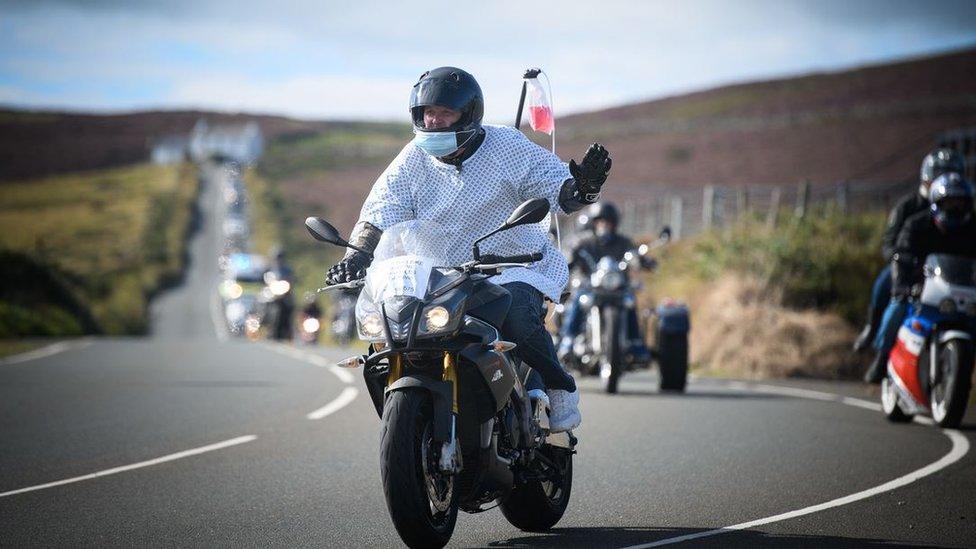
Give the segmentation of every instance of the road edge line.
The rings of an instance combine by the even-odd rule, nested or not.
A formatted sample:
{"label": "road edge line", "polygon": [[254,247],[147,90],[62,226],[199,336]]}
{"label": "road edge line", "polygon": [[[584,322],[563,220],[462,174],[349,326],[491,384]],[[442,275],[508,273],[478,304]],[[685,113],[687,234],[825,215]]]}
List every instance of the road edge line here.
{"label": "road edge line", "polygon": [[[956,429],[940,429],[941,433],[950,439],[952,445],[949,452],[936,461],[880,485],[822,503],[775,515],[729,526],[626,547],[622,549],[644,549],[685,542],[707,537],[740,531],[755,527],[791,519],[829,509],[843,506],[903,487],[946,468],[961,460],[969,452],[970,444],[967,438]],[[761,392],[774,393],[820,401],[830,401],[864,409],[875,410],[872,402],[831,393],[760,384],[752,385],[742,382],[733,382],[729,384],[736,388]],[[929,425],[933,423],[930,419],[916,416],[916,422]]]}
{"label": "road edge line", "polygon": [[89,474],[13,490],[0,493],[0,498],[84,481],[106,476],[161,464],[250,442],[257,439],[257,435],[246,435],[219,442],[166,455],[156,458],[128,465],[120,466]]}
{"label": "road edge line", "polygon": [[91,340],[87,338],[72,340],[56,342],[39,348],[2,358],[0,358],[0,366],[11,365],[44,358],[72,350],[79,350],[87,347],[92,344]]}

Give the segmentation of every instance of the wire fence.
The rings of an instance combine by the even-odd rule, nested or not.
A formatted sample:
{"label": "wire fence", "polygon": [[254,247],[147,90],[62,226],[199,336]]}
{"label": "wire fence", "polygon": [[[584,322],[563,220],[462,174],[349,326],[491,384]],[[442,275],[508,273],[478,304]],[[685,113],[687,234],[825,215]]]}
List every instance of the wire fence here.
{"label": "wire fence", "polygon": [[[665,226],[669,226],[675,239],[692,236],[710,228],[720,228],[734,223],[741,217],[746,215],[763,217],[769,225],[775,226],[783,215],[804,216],[814,212],[835,211],[850,213],[882,210],[889,211],[901,196],[913,190],[916,183],[906,182],[843,182],[817,185],[804,181],[793,185],[777,186],[764,185],[744,186],[730,186],[710,185],[676,188],[663,185],[646,185],[643,192],[618,195],[614,201],[621,212],[620,230],[626,234],[641,236],[655,234]],[[564,223],[563,230],[571,234],[578,229],[575,223]]]}

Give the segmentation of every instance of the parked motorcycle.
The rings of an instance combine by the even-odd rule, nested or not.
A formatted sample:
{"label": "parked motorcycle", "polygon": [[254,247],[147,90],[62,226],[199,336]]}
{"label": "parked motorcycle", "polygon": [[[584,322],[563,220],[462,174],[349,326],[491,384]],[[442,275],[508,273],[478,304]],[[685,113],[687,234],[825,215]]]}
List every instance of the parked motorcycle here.
{"label": "parked motorcycle", "polygon": [[893,422],[908,422],[917,414],[930,414],[940,427],[949,428],[959,427],[966,410],[974,365],[974,338],[976,334],[976,260],[957,256],[934,254],[927,257],[923,270],[924,280],[919,291],[913,292],[911,311],[899,329],[896,343],[889,355],[887,376],[882,382],[881,396],[883,413]]}
{"label": "parked motorcycle", "polygon": [[[548,213],[548,201],[536,199],[522,204],[501,227],[478,240],[473,247],[473,260],[460,265],[444,266],[437,249],[447,240],[444,229],[429,221],[411,221],[392,226],[384,232],[365,280],[330,287],[334,289],[363,287],[356,308],[359,337],[370,342],[369,354],[346,359],[339,366],[362,367],[368,391],[383,424],[380,454],[382,481],[390,516],[403,541],[410,546],[444,546],[453,534],[458,510],[476,514],[495,501],[508,521],[526,531],[546,531],[559,521],[568,506],[572,483],[572,458],[576,441],[571,433],[550,434],[546,393],[526,387],[541,386],[538,376],[511,354],[514,344],[500,339],[499,329],[511,303],[511,295],[489,279],[508,268],[523,267],[542,258],[542,253],[504,257],[480,253],[478,245],[486,237],[517,226],[541,221]],[[317,240],[357,249],[340,237],[333,227],[319,218],[308,218],[305,225]]]}

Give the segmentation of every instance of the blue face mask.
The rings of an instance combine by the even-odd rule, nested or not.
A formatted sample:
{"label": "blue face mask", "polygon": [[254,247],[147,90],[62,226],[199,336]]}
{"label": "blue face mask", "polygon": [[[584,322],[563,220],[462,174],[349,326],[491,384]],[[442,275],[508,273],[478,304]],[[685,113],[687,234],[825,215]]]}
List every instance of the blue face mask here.
{"label": "blue face mask", "polygon": [[428,132],[414,128],[415,136],[413,142],[420,148],[432,156],[439,158],[453,154],[459,149],[458,142],[459,133],[471,133],[464,141],[465,144],[474,133],[473,131],[461,132]]}

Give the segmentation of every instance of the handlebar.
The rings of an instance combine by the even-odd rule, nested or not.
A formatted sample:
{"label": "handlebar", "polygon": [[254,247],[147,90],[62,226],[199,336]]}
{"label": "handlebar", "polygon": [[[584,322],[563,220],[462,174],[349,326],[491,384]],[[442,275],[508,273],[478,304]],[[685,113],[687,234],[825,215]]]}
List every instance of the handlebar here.
{"label": "handlebar", "polygon": [[539,261],[543,258],[543,255],[540,251],[535,253],[510,256],[500,256],[492,254],[485,254],[480,256],[480,262],[484,264],[496,264],[519,263],[529,263]]}
{"label": "handlebar", "polygon": [[328,291],[346,289],[357,289],[362,287],[365,283],[364,279],[357,279],[344,283],[336,284],[323,287],[316,290],[317,293]]}

